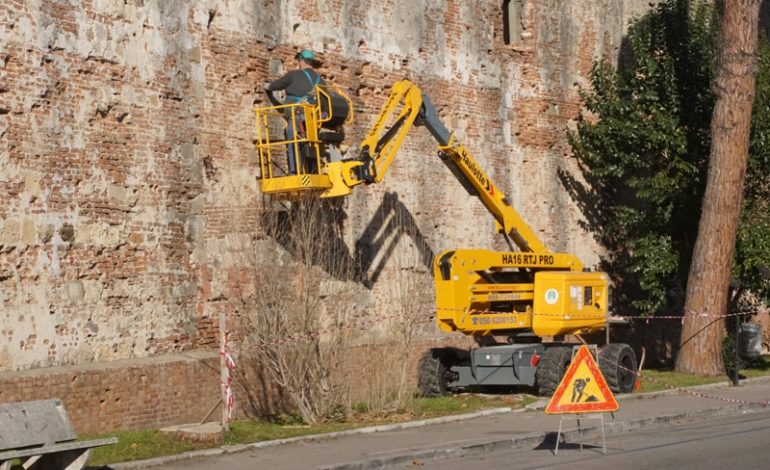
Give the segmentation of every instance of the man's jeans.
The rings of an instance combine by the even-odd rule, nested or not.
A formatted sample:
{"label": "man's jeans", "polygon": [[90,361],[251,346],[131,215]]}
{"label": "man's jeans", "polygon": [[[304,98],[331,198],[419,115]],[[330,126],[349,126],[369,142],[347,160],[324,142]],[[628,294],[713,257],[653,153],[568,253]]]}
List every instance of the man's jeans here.
{"label": "man's jeans", "polygon": [[[302,130],[304,126],[304,117],[301,109],[294,108],[293,112],[294,122],[292,122],[292,115],[287,116],[286,140],[291,141],[298,137],[301,138],[303,133]],[[288,171],[290,175],[297,175],[297,158],[295,158],[295,144],[301,154],[302,144],[297,144],[293,142],[289,142],[287,145]]]}

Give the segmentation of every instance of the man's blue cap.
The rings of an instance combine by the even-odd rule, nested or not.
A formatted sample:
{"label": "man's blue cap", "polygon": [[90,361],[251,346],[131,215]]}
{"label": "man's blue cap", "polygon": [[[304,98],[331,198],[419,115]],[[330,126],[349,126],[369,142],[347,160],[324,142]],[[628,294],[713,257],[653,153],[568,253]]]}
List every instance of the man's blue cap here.
{"label": "man's blue cap", "polygon": [[302,59],[311,61],[315,60],[315,55],[313,51],[306,49],[304,49],[297,54],[297,59]]}

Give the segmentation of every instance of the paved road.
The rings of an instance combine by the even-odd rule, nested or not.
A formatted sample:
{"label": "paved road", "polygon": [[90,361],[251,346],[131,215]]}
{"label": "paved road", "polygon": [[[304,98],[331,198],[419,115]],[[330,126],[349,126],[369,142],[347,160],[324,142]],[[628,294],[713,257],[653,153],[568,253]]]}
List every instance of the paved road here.
{"label": "paved road", "polygon": [[590,444],[581,451],[576,443],[561,444],[558,455],[552,455],[553,442],[533,449],[514,449],[430,462],[419,461],[398,468],[418,468],[422,470],[523,469],[562,469],[589,468],[593,470],[616,470],[620,468],[661,470],[691,468],[712,469],[761,469],[770,466],[770,410],[724,418],[623,434],[622,441],[625,446],[623,451],[617,435],[607,434],[607,455],[601,454],[601,438],[587,436],[584,441]]}

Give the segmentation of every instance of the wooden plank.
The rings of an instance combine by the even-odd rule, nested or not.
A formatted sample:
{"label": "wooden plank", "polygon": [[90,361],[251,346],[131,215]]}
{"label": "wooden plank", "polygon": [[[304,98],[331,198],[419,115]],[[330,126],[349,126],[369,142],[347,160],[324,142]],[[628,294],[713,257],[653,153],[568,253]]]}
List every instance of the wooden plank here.
{"label": "wooden plank", "polygon": [[74,440],[77,436],[72,426],[61,402],[54,399],[4,404],[0,405],[0,451],[5,450],[52,444],[58,442]]}
{"label": "wooden plank", "polygon": [[12,459],[31,457],[31,456],[48,454],[60,452],[65,452],[74,450],[91,448],[114,444],[119,441],[115,436],[110,438],[98,439],[94,440],[70,442],[20,450],[15,450],[0,452],[0,462],[14,460]]}

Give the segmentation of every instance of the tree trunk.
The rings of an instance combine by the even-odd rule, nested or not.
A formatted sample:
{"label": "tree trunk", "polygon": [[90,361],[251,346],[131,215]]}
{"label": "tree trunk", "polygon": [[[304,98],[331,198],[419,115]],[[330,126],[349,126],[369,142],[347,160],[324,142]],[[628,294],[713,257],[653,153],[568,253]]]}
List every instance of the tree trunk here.
{"label": "tree trunk", "polygon": [[740,214],[748,150],[752,108],[755,91],[756,59],[760,0],[724,0],[721,4],[722,11],[715,78],[713,84],[716,97],[711,126],[712,139],[707,180],[698,232],[688,279],[682,337],[676,365],[678,371],[707,375],[719,375],[725,373],[721,352],[725,328],[724,315],[727,309],[728,293],[737,227]]}

